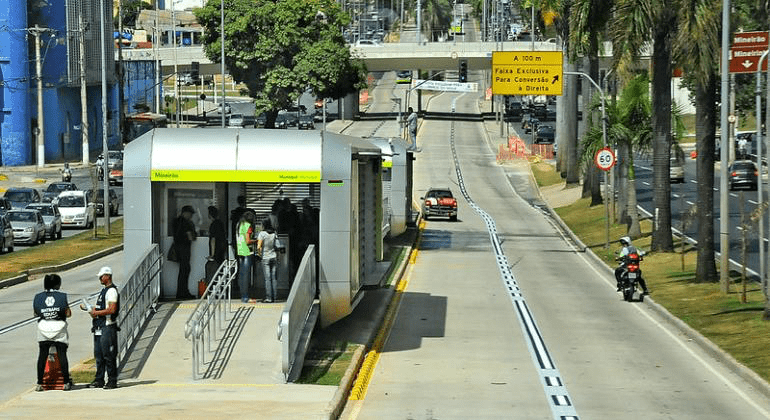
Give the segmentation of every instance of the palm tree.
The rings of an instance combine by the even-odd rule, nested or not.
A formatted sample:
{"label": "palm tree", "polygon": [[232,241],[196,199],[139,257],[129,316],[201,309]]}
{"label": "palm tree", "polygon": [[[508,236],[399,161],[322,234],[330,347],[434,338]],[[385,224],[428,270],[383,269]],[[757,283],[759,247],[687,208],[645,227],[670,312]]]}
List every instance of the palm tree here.
{"label": "palm tree", "polygon": [[421,0],[422,22],[422,30],[430,34],[430,41],[439,41],[439,35],[444,31],[448,29],[452,19],[452,6],[448,0]]}
{"label": "palm tree", "polygon": [[[608,141],[613,144],[617,144],[621,151],[620,162],[623,181],[627,183],[627,200],[620,205],[625,206],[627,217],[628,235],[636,239],[642,235],[638,216],[635,183],[635,174],[633,164],[633,157],[636,152],[649,149],[651,144],[651,127],[650,123],[651,107],[648,93],[649,87],[649,82],[645,74],[631,79],[622,92],[618,101],[606,105]],[[597,150],[601,148],[603,142],[601,124],[592,124],[587,131],[582,144],[584,152],[581,156],[582,162],[591,162]],[[595,95],[591,106],[594,110],[601,106],[600,102]]]}
{"label": "palm tree", "polygon": [[721,5],[719,1],[711,0],[681,0],[680,9],[680,25],[675,44],[675,56],[684,69],[693,78],[696,110],[696,148],[697,156],[696,167],[698,183],[697,190],[697,240],[698,246],[696,272],[696,282],[715,282],[720,279],[716,269],[714,242],[714,193],[714,162],[717,100],[717,88],[721,26]]}
{"label": "palm tree", "polygon": [[630,58],[636,58],[647,42],[652,41],[652,115],[651,124],[653,132],[653,197],[655,220],[652,241],[652,250],[665,251],[673,251],[673,242],[671,226],[670,148],[671,142],[671,93],[670,80],[672,72],[672,43],[676,28],[677,18],[676,2],[666,2],[659,0],[619,0],[615,13],[612,32],[616,62],[622,62]]}
{"label": "palm tree", "polygon": [[[589,64],[588,76],[597,83],[599,79],[599,57],[598,59],[600,35],[606,27],[610,17],[613,4],[613,0],[575,0],[571,7],[571,13],[569,17],[571,54],[573,59],[580,55],[587,57]],[[589,162],[586,168],[587,179],[583,187],[590,188],[592,200],[591,205],[596,205],[602,202],[597,176],[599,171]],[[590,124],[593,118],[585,112],[584,119]]]}

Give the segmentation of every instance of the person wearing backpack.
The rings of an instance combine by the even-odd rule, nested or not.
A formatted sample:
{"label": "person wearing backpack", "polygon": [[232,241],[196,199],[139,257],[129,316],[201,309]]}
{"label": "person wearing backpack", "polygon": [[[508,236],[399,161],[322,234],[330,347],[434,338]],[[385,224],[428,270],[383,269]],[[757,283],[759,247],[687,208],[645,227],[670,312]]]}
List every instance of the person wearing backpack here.
{"label": "person wearing backpack", "polygon": [[68,391],[73,387],[69,371],[67,353],[68,343],[67,318],[71,316],[71,312],[67,298],[67,294],[59,291],[62,281],[61,277],[57,274],[47,274],[44,278],[44,291],[35,295],[33,302],[33,308],[35,315],[38,319],[38,333],[39,353],[37,363],[37,380],[36,391],[43,391],[43,380],[46,363],[51,346],[56,348],[64,381],[63,390]]}
{"label": "person wearing backpack", "polygon": [[261,260],[265,281],[265,303],[271,303],[277,299],[277,257],[278,255],[276,246],[277,236],[269,219],[265,219],[262,223],[262,228],[257,238],[257,253],[261,256]]}

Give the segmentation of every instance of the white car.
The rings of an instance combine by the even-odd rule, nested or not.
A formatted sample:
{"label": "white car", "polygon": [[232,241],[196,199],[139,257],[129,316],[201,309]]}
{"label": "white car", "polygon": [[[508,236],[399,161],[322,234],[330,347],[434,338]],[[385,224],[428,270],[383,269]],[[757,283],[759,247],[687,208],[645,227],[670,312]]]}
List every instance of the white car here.
{"label": "white car", "polygon": [[94,203],[88,203],[85,191],[65,191],[60,194],[57,200],[57,204],[61,215],[63,226],[72,226],[85,228],[89,228],[93,226],[95,219]]}

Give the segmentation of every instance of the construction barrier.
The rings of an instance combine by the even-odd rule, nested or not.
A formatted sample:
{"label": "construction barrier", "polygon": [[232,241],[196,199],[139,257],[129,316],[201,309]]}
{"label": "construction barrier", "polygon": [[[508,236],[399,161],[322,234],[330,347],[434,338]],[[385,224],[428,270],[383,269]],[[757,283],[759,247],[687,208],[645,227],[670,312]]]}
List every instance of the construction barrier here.
{"label": "construction barrier", "polygon": [[57,351],[54,346],[50,346],[43,377],[42,387],[46,390],[62,390],[65,384]]}

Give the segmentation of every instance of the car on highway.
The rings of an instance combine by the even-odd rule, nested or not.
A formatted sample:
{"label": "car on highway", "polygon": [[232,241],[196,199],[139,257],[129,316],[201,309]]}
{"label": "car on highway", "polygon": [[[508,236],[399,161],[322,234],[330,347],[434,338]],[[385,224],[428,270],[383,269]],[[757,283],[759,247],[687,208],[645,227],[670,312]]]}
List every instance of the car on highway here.
{"label": "car on highway", "polygon": [[[95,213],[98,216],[104,216],[104,189],[102,188],[96,190],[96,194],[94,194],[94,190],[89,190],[86,194],[88,202],[93,204]],[[114,189],[108,189],[108,195],[109,216],[118,216],[120,201]]]}
{"label": "car on highway", "polygon": [[40,243],[45,243],[46,238],[45,225],[42,216],[39,211],[30,209],[15,209],[8,212],[6,217],[12,225],[14,238],[14,244],[25,243],[33,245]]}
{"label": "car on highway", "polygon": [[5,214],[0,215],[0,253],[4,251],[12,252],[14,248],[14,238],[13,229],[10,222]]}
{"label": "car on highway", "polygon": [[43,203],[47,203],[54,202],[61,192],[66,191],[72,191],[79,190],[75,183],[69,182],[52,182],[46,189],[43,193],[42,200]]}
{"label": "car on highway", "polygon": [[672,183],[676,182],[677,183],[684,183],[684,162],[676,157],[671,155],[670,162],[670,182]]}
{"label": "car on highway", "polygon": [[10,188],[4,192],[4,196],[11,204],[12,208],[17,209],[23,209],[29,204],[35,202],[42,202],[42,197],[36,189],[32,188]]}
{"label": "car on highway", "polygon": [[298,124],[297,126],[299,130],[308,129],[308,130],[313,129],[315,128],[314,123],[314,116],[312,115],[303,115],[299,117]]}
{"label": "car on highway", "polygon": [[421,208],[424,219],[427,220],[431,217],[448,217],[451,221],[456,221],[458,213],[457,202],[449,188],[442,188],[430,187],[421,199],[422,203]]}
{"label": "car on highway", "polygon": [[525,134],[529,134],[532,132],[533,126],[536,131],[539,124],[539,120],[536,118],[530,117],[528,118],[523,118],[522,121],[521,128],[524,129]]}
{"label": "car on highway", "polygon": [[92,227],[95,219],[94,204],[87,201],[86,193],[83,191],[68,191],[60,194],[58,202],[59,209],[62,215],[62,226],[72,226],[86,228]]}
{"label": "car on highway", "polygon": [[536,132],[535,143],[538,144],[553,144],[555,140],[555,127],[551,126],[542,125],[537,128]]}
{"label": "car on highway", "polygon": [[740,189],[744,189],[752,191],[756,191],[757,189],[759,173],[756,164],[750,160],[736,160],[728,169],[728,180],[729,190],[732,191]]}
{"label": "car on highway", "polygon": [[62,218],[57,204],[51,203],[33,203],[27,206],[27,209],[37,210],[41,213],[45,226],[46,235],[48,238],[53,240],[62,238]]}
{"label": "car on highway", "polygon": [[239,128],[245,127],[244,126],[244,115],[241,113],[233,113],[229,115],[228,123],[228,127]]}
{"label": "car on highway", "polygon": [[287,129],[289,125],[288,117],[286,116],[289,114],[283,114],[279,113],[276,117],[274,124],[274,128],[279,129]]}

